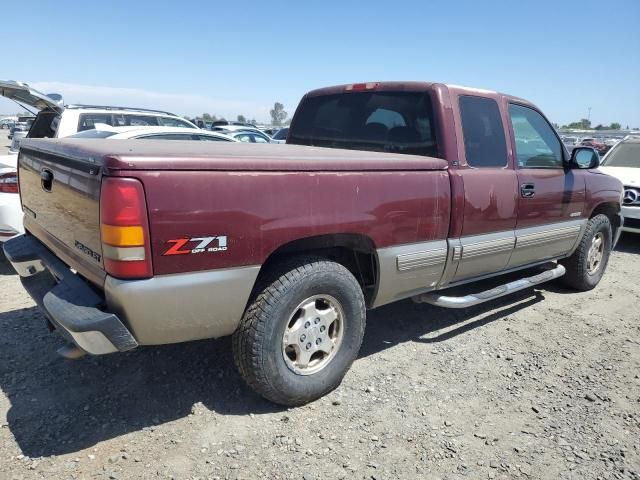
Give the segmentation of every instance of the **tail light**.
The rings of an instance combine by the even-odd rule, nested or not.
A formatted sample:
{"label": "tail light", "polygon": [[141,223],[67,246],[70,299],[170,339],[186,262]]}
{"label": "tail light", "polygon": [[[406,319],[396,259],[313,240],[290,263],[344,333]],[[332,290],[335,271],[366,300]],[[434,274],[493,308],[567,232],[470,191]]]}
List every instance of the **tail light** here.
{"label": "tail light", "polygon": [[0,177],[0,193],[19,193],[19,187],[17,173],[15,172],[9,172],[11,173],[1,174]]}
{"label": "tail light", "polygon": [[105,270],[114,277],[130,279],[137,278],[148,278],[153,275],[147,212],[143,187],[141,182],[133,178],[103,177],[100,199],[100,215],[102,250]]}

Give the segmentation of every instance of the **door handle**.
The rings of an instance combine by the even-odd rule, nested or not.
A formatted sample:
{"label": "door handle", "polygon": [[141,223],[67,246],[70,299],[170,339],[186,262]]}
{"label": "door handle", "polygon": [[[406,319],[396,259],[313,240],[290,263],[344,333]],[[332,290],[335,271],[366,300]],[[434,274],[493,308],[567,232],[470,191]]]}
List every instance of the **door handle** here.
{"label": "door handle", "polygon": [[524,198],[529,198],[534,197],[535,193],[535,185],[531,183],[521,184],[521,196]]}

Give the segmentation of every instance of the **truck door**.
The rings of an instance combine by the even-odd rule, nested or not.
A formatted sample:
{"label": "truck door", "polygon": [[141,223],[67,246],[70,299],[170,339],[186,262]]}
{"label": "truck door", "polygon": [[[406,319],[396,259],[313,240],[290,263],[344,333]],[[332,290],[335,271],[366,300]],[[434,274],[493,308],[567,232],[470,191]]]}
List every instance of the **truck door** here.
{"label": "truck door", "polygon": [[565,151],[555,131],[543,115],[531,107],[510,102],[509,109],[512,143],[516,158],[516,169],[518,181],[518,216],[516,228],[516,247],[509,263],[509,267],[515,267],[549,258],[559,257],[571,251],[577,241],[585,222],[585,179],[583,171],[565,168]]}
{"label": "truck door", "polygon": [[457,214],[456,223],[462,217],[462,228],[452,234],[453,261],[458,260],[457,268],[451,280],[454,282],[498,272],[506,268],[515,244],[515,228],[517,217],[517,179],[513,166],[513,159],[508,151],[505,130],[506,113],[502,112],[496,98],[461,94],[458,98],[458,117],[456,133],[460,160],[458,166],[451,169],[454,195],[464,197],[463,215]]}

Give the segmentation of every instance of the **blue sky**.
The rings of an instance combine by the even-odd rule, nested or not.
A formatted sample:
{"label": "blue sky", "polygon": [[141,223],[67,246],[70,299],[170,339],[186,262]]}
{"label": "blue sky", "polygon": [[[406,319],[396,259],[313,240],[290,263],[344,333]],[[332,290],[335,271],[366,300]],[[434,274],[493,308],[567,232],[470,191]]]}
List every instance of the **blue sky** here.
{"label": "blue sky", "polygon": [[[164,109],[187,115],[208,112],[229,117],[241,114],[264,121],[274,101],[282,101],[291,115],[306,90],[334,84],[382,80],[430,80],[498,90],[529,99],[540,106],[554,122],[565,123],[585,117],[590,106],[593,124],[616,122],[640,128],[640,0],[597,1],[401,1],[262,1],[226,2],[208,1],[168,2],[140,0],[103,2],[30,0],[3,2],[0,41],[5,46],[0,65],[0,78],[25,81],[46,92],[61,92],[68,103],[105,103]],[[0,99],[0,114],[17,111],[11,102]]]}

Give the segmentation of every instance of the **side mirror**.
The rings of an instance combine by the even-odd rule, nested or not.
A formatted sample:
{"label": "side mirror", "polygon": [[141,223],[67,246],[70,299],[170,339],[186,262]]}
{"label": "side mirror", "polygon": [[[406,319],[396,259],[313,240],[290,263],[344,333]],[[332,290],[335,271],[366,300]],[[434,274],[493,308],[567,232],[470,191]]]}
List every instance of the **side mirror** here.
{"label": "side mirror", "polygon": [[573,149],[570,160],[570,167],[576,169],[593,169],[598,167],[600,163],[600,158],[598,153],[594,148],[580,146]]}

